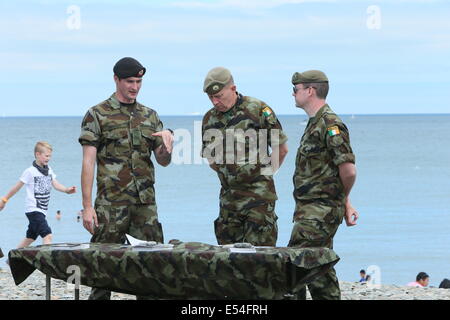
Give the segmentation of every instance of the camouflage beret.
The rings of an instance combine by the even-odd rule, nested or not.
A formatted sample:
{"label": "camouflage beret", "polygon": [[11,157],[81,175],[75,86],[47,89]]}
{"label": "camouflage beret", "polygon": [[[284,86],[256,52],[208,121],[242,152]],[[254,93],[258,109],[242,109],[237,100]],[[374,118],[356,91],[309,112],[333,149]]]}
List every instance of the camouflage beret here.
{"label": "camouflage beret", "polygon": [[203,91],[209,94],[215,94],[222,90],[225,86],[233,78],[229,70],[223,67],[217,67],[210,70],[206,76],[204,82]]}
{"label": "camouflage beret", "polygon": [[115,64],[115,65],[113,69],[114,74],[118,77],[122,79],[130,77],[141,77],[145,74],[146,70],[136,59],[130,57],[126,57],[121,59]]}
{"label": "camouflage beret", "polygon": [[292,79],[292,84],[297,85],[295,84],[304,83],[321,83],[328,82],[328,78],[327,77],[322,71],[316,70],[310,70],[302,73],[296,72],[293,74]]}

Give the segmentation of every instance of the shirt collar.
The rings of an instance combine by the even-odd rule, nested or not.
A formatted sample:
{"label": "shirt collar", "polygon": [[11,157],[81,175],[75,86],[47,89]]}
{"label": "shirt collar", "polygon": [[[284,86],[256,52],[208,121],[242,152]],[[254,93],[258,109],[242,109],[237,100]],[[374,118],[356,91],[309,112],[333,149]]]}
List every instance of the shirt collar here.
{"label": "shirt collar", "polygon": [[110,96],[109,101],[109,102],[112,108],[115,109],[119,109],[120,107],[120,103],[117,99],[115,95],[115,93],[114,93]]}
{"label": "shirt collar", "polygon": [[317,123],[318,120],[322,117],[325,112],[329,110],[329,108],[328,104],[324,104],[317,112],[314,117],[310,118],[310,122],[313,124]]}
{"label": "shirt collar", "polygon": [[[110,104],[113,109],[119,109],[121,108],[121,104],[119,100],[116,97],[115,93],[113,93],[108,100]],[[135,104],[137,109],[139,105],[135,99]]]}

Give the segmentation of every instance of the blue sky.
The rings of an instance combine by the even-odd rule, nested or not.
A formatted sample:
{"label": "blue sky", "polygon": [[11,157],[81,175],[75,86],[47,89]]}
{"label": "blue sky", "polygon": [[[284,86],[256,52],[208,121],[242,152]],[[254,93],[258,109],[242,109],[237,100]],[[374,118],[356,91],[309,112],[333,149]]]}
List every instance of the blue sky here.
{"label": "blue sky", "polygon": [[339,114],[448,113],[450,109],[450,1],[382,1],[268,0],[155,1],[133,0],[129,1],[85,0],[0,1],[0,60],[2,99],[0,116],[82,116],[88,108],[107,98],[114,90],[112,67],[117,60],[125,56],[136,57],[148,69],[138,100],[158,111],[159,115],[177,115],[204,114],[211,106],[202,89],[204,76],[214,66],[224,66],[232,70],[239,92],[264,100],[279,114],[303,114],[302,110],[294,109],[290,79],[294,72],[315,69],[323,70],[329,76],[331,89],[327,102]]}

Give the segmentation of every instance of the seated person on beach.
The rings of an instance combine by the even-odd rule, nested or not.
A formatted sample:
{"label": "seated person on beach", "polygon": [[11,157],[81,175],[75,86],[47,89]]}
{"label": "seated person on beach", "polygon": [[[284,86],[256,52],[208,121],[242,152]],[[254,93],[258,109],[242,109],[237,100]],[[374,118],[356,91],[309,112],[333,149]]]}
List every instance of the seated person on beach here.
{"label": "seated person on beach", "polygon": [[51,188],[52,186],[57,190],[68,194],[72,194],[76,192],[76,187],[74,186],[68,188],[61,184],[56,180],[56,176],[53,171],[48,165],[52,154],[52,147],[46,142],[38,142],[35,147],[35,160],[30,167],[25,170],[21,176],[19,181],[12,187],[8,194],[0,199],[0,211],[4,208],[9,199],[17,193],[23,185],[26,185],[26,215],[29,221],[29,225],[26,234],[26,238],[19,244],[18,248],[27,247],[36,240],[39,235],[43,240],[43,244],[50,244],[52,239],[52,233],[46,219],[46,215],[48,208]]}
{"label": "seated person on beach", "polygon": [[439,286],[439,288],[441,288],[450,289],[450,280],[448,279],[443,279]]}
{"label": "seated person on beach", "polygon": [[428,274],[424,272],[420,272],[416,277],[416,280],[417,281],[408,283],[407,286],[418,287],[427,287],[429,283],[429,276]]}

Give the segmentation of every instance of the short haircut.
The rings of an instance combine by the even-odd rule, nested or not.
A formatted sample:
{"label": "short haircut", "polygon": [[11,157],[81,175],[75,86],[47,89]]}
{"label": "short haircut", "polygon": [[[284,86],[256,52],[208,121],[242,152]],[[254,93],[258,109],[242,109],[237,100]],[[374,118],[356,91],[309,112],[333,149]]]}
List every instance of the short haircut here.
{"label": "short haircut", "polygon": [[235,84],[234,81],[233,77],[231,74],[230,79],[225,86],[226,87],[231,86]]}
{"label": "short haircut", "polygon": [[365,274],[366,273],[364,269],[362,269],[361,268],[360,273],[364,273]]}
{"label": "short haircut", "polygon": [[430,277],[429,276],[428,274],[424,272],[420,272],[416,277],[416,281],[423,280]]}
{"label": "short haircut", "polygon": [[329,86],[328,82],[322,82],[320,83],[302,83],[304,87],[305,88],[310,87],[314,87],[316,90],[316,94],[318,98],[322,99],[326,99],[327,96],[329,91]]}
{"label": "short haircut", "polygon": [[52,147],[48,142],[42,141],[40,141],[36,143],[34,150],[35,153],[39,152],[40,153],[44,152],[44,149],[48,149],[48,150],[52,151]]}

